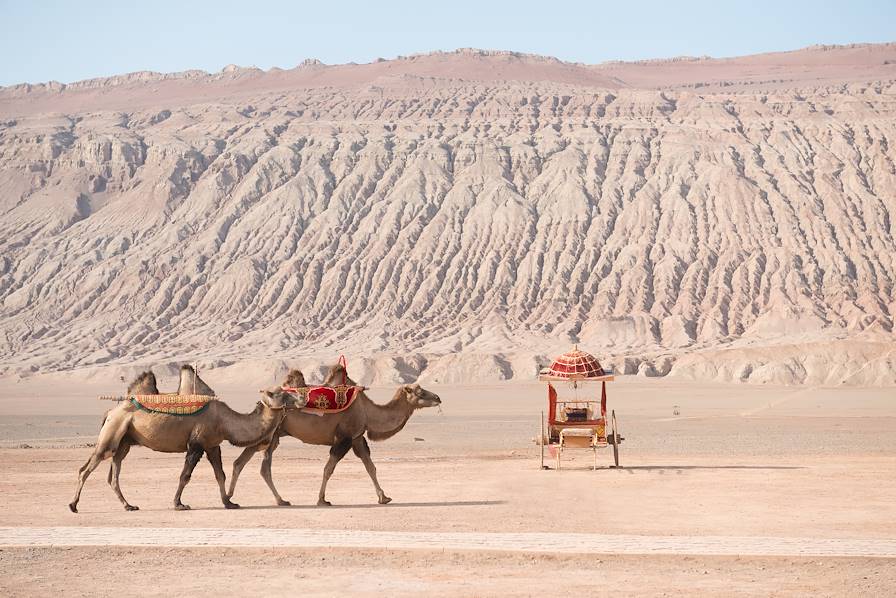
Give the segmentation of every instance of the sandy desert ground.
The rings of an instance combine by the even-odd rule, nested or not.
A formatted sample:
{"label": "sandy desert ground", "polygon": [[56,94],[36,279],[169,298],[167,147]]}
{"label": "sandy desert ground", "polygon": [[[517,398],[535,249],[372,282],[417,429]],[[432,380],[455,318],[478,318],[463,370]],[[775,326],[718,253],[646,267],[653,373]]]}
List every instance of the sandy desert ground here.
{"label": "sandy desert ground", "polygon": [[[276,508],[253,460],[242,476],[235,498],[244,508],[227,512],[221,507],[210,467],[201,462],[185,494],[191,512],[175,512],[170,505],[183,458],[135,449],[124,463],[123,492],[141,511],[125,513],[106,484],[104,466],[88,481],[78,516],[67,511],[77,469],[87,457],[105,405],[94,397],[111,389],[98,384],[64,392],[37,377],[0,389],[0,583],[4,596],[118,594],[122,576],[146,595],[201,594],[329,595],[347,591],[360,595],[541,595],[555,591],[655,595],[686,592],[690,595],[886,595],[896,582],[896,398],[892,389],[765,387],[623,379],[610,385],[610,406],[616,409],[624,437],[621,469],[609,469],[610,452],[600,454],[602,468],[591,472],[586,454],[575,457],[564,471],[540,471],[535,436],[545,391],[539,384],[433,388],[444,398],[444,412],[421,411],[396,438],[372,445],[381,481],[394,503],[380,507],[361,463],[351,455],[340,465],[328,489],[332,508],[313,507],[326,450],[287,439],[275,457],[274,478],[293,507]],[[383,539],[400,532],[419,538],[411,549],[385,540],[381,546],[351,546],[353,533],[366,532]],[[522,540],[507,541],[508,534],[546,533],[567,552],[520,548]],[[247,410],[255,399],[251,389],[232,386],[217,391],[236,407]],[[300,546],[309,529],[341,540],[343,547],[319,548]],[[11,546],[20,533],[49,534],[55,545]],[[104,546],[68,546],[79,533],[94,534],[103,527]],[[198,531],[225,544],[196,548],[183,538]],[[448,537],[480,542],[478,548],[452,549]],[[226,546],[227,533],[249,534],[244,546]],[[285,547],[269,541],[280,533],[298,540]],[[390,397],[390,388],[375,388],[370,394],[380,402]],[[726,547],[752,545],[749,554],[730,554]],[[843,547],[863,545],[857,556],[845,557]],[[240,449],[225,446],[225,462],[231,462]],[[595,551],[592,543],[604,541],[609,548]],[[671,548],[656,554],[659,539]]]}

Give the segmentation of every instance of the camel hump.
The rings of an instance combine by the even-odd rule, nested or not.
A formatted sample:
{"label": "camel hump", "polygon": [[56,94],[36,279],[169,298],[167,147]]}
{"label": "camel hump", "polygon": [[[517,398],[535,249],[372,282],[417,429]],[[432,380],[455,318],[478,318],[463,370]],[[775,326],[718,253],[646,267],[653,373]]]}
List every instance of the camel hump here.
{"label": "camel hump", "polygon": [[140,373],[128,387],[127,392],[129,394],[158,394],[157,382],[154,373],[150,370]]}
{"label": "camel hump", "polygon": [[180,381],[177,393],[179,395],[193,395],[216,396],[215,391],[207,384],[203,381],[195,371],[192,366],[186,365],[182,365],[180,373]]}
{"label": "camel hump", "polygon": [[306,386],[306,382],[303,374],[300,370],[296,369],[290,370],[284,383],[282,386],[289,387],[302,387]]}
{"label": "camel hump", "polygon": [[324,385],[329,386],[343,385],[354,386],[357,385],[348,374],[344,363],[338,363],[330,367],[330,368],[324,382]]}

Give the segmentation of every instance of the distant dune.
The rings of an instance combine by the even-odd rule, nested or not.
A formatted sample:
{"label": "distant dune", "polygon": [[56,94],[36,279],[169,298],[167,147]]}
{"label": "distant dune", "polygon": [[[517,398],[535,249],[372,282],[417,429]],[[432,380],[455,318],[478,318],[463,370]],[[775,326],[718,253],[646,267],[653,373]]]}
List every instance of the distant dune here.
{"label": "distant dune", "polygon": [[326,66],[311,60],[291,70],[228,67],[219,73],[137,73],[70,84],[26,84],[0,89],[0,373],[15,376],[69,369],[120,371],[190,360],[214,367],[273,375],[291,362],[313,367],[346,352],[365,383],[392,383],[421,377],[439,382],[529,379],[546,357],[577,342],[621,372],[768,383],[896,385],[896,282],[896,44],[825,47],[729,59],[696,58],[584,65],[517,53],[461,50],[352,65]]}

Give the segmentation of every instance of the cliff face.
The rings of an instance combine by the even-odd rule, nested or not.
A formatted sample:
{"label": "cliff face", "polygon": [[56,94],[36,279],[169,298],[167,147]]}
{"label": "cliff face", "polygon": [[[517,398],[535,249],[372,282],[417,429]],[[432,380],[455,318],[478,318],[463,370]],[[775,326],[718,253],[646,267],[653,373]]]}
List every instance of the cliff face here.
{"label": "cliff face", "polygon": [[28,113],[8,102],[0,124],[0,362],[6,373],[195,359],[218,365],[311,356],[361,355],[365,381],[399,381],[422,375],[441,381],[530,377],[538,361],[576,341],[621,371],[785,383],[896,384],[894,341],[896,253],[896,85],[887,81],[766,90],[612,89],[547,81],[469,81],[402,76],[365,84],[257,92],[200,103],[177,101],[135,108]]}

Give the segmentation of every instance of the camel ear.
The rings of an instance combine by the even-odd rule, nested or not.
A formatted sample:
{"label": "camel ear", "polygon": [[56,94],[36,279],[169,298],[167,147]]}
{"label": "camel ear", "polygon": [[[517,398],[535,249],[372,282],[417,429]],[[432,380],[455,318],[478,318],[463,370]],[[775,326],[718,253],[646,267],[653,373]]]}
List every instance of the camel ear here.
{"label": "camel ear", "polygon": [[271,391],[267,390],[263,391],[268,398],[273,398],[274,396],[274,395]]}

